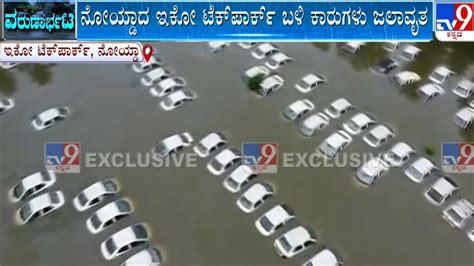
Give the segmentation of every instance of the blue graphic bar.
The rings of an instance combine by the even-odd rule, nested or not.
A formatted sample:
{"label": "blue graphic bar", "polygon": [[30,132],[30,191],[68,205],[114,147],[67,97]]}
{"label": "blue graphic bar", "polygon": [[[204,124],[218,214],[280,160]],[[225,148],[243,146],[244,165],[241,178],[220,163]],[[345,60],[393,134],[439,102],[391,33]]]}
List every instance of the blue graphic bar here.
{"label": "blue graphic bar", "polygon": [[345,1],[323,2],[306,0],[298,2],[276,1],[253,2],[249,1],[206,1],[194,0],[174,2],[162,1],[129,1],[125,2],[95,1],[77,1],[77,39],[82,40],[185,41],[200,41],[217,40],[234,41],[267,40],[290,41],[348,41],[352,40],[365,41],[430,41],[433,36],[433,1]]}

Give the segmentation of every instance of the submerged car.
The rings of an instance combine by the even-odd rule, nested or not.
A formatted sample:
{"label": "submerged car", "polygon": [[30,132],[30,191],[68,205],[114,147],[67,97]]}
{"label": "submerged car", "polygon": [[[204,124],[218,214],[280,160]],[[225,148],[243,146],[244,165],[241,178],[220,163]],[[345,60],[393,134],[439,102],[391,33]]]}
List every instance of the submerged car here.
{"label": "submerged car", "polygon": [[390,52],[392,52],[396,50],[399,46],[400,43],[399,42],[395,42],[391,41],[393,42],[387,42],[383,43],[382,48]]}
{"label": "submerged car", "polygon": [[218,154],[207,164],[207,168],[211,173],[215,175],[219,175],[223,173],[232,166],[237,163],[241,161],[241,153],[238,149],[234,148],[229,148],[222,151]]}
{"label": "submerged car", "polygon": [[355,54],[358,50],[359,52],[360,47],[366,44],[365,42],[353,41],[349,42],[348,42],[342,45],[341,48],[342,50],[352,54]]}
{"label": "submerged car", "polygon": [[163,99],[160,104],[161,108],[166,111],[170,111],[180,107],[184,105],[184,103],[189,102],[193,100],[197,97],[194,91],[190,90],[192,89],[185,88],[174,92],[163,98]]}
{"label": "submerged car", "polygon": [[149,247],[145,249],[138,252],[131,256],[125,261],[120,265],[122,266],[160,266],[163,261],[163,257],[158,249],[154,247]]}
{"label": "submerged car", "polygon": [[133,211],[133,207],[129,199],[123,198],[110,203],[109,203],[98,210],[91,216],[86,220],[86,226],[89,232],[93,234],[97,234],[114,223],[125,217],[129,216]]}
{"label": "submerged car", "polygon": [[307,113],[315,109],[315,107],[314,103],[313,103],[307,99],[302,99],[304,100],[298,100],[286,106],[283,111],[283,116],[287,119],[291,121],[295,121],[303,116]]}
{"label": "submerged car", "polygon": [[395,82],[399,87],[403,87],[408,85],[413,84],[421,80],[421,78],[417,73],[410,71],[402,71],[393,76],[393,79]]}
{"label": "submerged car", "polygon": [[140,80],[143,86],[150,87],[165,79],[170,78],[172,75],[171,71],[163,67],[159,67],[152,70],[146,73]]}
{"label": "submerged car", "polygon": [[427,200],[434,205],[440,205],[444,203],[447,199],[454,195],[459,189],[458,185],[450,178],[445,176],[440,178],[428,189],[424,195]]}
{"label": "submerged car", "polygon": [[107,197],[115,194],[120,191],[120,187],[118,181],[114,179],[106,179],[108,180],[103,180],[95,183],[86,188],[76,196],[73,200],[73,204],[76,209],[81,212],[86,210],[100,203]]}
{"label": "submerged car", "polygon": [[239,198],[236,202],[237,206],[245,213],[250,213],[258,208],[268,199],[273,196],[274,192],[273,188],[269,184],[263,183],[257,183],[252,186],[241,196]]}
{"label": "submerged car", "polygon": [[456,112],[452,119],[454,123],[455,124],[462,129],[466,129],[469,128],[474,120],[474,106],[473,108],[469,107],[465,107]]}
{"label": "submerged car", "polygon": [[162,97],[185,87],[186,83],[184,79],[180,77],[171,77],[161,81],[154,87],[150,89],[150,94],[154,97]]}
{"label": "submerged car", "polygon": [[207,135],[199,142],[197,144],[194,148],[194,150],[200,157],[204,158],[218,149],[224,146],[227,142],[227,140],[224,134],[220,132],[212,132]]}
{"label": "submerged car", "polygon": [[324,114],[320,112],[319,113],[311,115],[302,121],[299,127],[300,132],[304,135],[308,137],[310,137],[314,135],[316,131],[320,131],[324,129],[328,124],[329,126],[329,117]]}
{"label": "submerged car", "polygon": [[281,52],[280,52],[271,56],[267,62],[265,64],[267,67],[273,70],[275,70],[295,60],[286,54]]}
{"label": "submerged car", "polygon": [[273,75],[266,77],[260,84],[260,88],[257,92],[262,96],[266,96],[274,92],[283,86],[284,82],[284,80],[281,76],[277,75]]}
{"label": "submerged car", "polygon": [[401,54],[402,58],[408,61],[413,61],[418,55],[422,50],[419,48],[413,45],[407,44],[403,49]]}
{"label": "submerged car", "polygon": [[209,51],[212,53],[216,53],[221,51],[226,48],[230,46],[231,44],[230,42],[218,41],[210,41],[212,42],[208,42],[207,49]]}
{"label": "submerged car", "polygon": [[160,58],[153,56],[152,55],[148,61],[143,61],[132,65],[132,68],[134,72],[139,73],[143,73],[150,70],[157,68],[163,65],[162,61]]}
{"label": "submerged car", "polygon": [[21,207],[16,213],[15,218],[17,224],[22,225],[33,221],[39,218],[49,214],[63,206],[65,202],[64,194],[60,191],[55,191],[42,194],[32,199]]}
{"label": "submerged car", "polygon": [[352,142],[352,138],[349,134],[342,130],[338,130],[338,131],[332,134],[323,141],[319,147],[318,150],[322,155],[329,159],[332,159],[336,154],[344,149]]}
{"label": "submerged car", "polygon": [[456,85],[452,90],[454,94],[462,98],[468,98],[473,94],[474,88],[474,83],[471,81],[466,79],[462,79],[461,81],[456,84]]}
{"label": "submerged car", "polygon": [[371,130],[370,130],[368,134],[363,137],[363,139],[369,146],[374,147],[374,148],[379,147],[384,144],[389,140],[395,137],[395,132],[386,126],[382,125],[378,125]]}
{"label": "submerged car", "polygon": [[430,75],[429,78],[429,80],[437,84],[444,84],[447,80],[453,76],[454,76],[455,73],[446,67],[444,66],[437,66]]}
{"label": "submerged car", "polygon": [[23,178],[14,186],[12,188],[9,192],[9,197],[10,201],[15,202],[22,200],[37,194],[47,188],[52,186],[56,181],[56,176],[54,171],[47,171],[37,172]]}
{"label": "submerged car", "polygon": [[246,49],[250,49],[254,47],[256,44],[257,46],[257,42],[239,42],[238,45],[243,48]]}
{"label": "submerged car", "polygon": [[423,157],[421,157],[411,164],[404,172],[407,177],[411,180],[416,183],[421,183],[424,179],[435,171],[437,171],[437,167],[429,160]]}
{"label": "submerged car", "polygon": [[264,66],[254,66],[247,70],[244,74],[244,80],[249,80],[259,75],[263,75],[261,76],[267,77],[270,73],[269,69]]}
{"label": "submerged car", "polygon": [[139,223],[134,225],[127,227],[115,233],[107,239],[103,241],[100,247],[101,252],[103,256],[106,260],[110,260],[122,255],[134,247],[145,243],[149,240],[150,236],[146,227],[144,223]]}
{"label": "submerged car", "polygon": [[356,178],[365,185],[373,185],[378,178],[382,177],[385,173],[389,171],[390,167],[389,166],[383,159],[379,158],[373,158],[367,162],[358,169],[356,173]]}
{"label": "submerged car", "polygon": [[393,69],[397,68],[399,64],[395,59],[391,58],[388,58],[384,59],[380,62],[374,67],[375,71],[380,72],[378,73],[386,74],[393,70]]}
{"label": "submerged car", "polygon": [[291,258],[296,255],[300,253],[312,245],[316,244],[316,237],[310,230],[303,226],[299,226],[292,229],[287,232],[278,238],[274,241],[274,245],[277,251],[281,257],[286,258]]}
{"label": "submerged car", "polygon": [[342,125],[343,129],[352,135],[357,135],[371,126],[375,124],[375,120],[371,118],[371,117],[364,113],[358,113],[353,116],[346,122]]}
{"label": "submerged car", "polygon": [[302,266],[342,266],[342,262],[336,253],[332,250],[326,248],[319,252],[310,259],[304,263],[303,264]]}
{"label": "submerged car", "polygon": [[268,43],[265,43],[258,45],[256,48],[251,51],[251,55],[255,58],[258,59],[262,59],[266,57],[270,56],[279,52],[279,48],[275,45]]}
{"label": "submerged car", "polygon": [[65,119],[70,115],[70,111],[69,108],[65,107],[59,107],[55,108],[52,108],[45,111],[35,116],[32,121],[31,124],[35,130],[42,130],[46,129],[55,125],[59,122]]}
{"label": "submerged car", "polygon": [[464,227],[469,220],[473,216],[474,212],[474,207],[472,203],[465,198],[461,198],[447,207],[443,212],[442,217],[454,228],[460,229]]}
{"label": "submerged car", "polygon": [[16,62],[1,62],[0,64],[1,68],[7,70],[5,69],[10,69],[20,64]]}
{"label": "submerged car", "polygon": [[339,98],[331,103],[329,107],[324,110],[326,114],[335,119],[340,117],[343,114],[354,108],[354,107],[351,102],[344,98]]}
{"label": "submerged car", "polygon": [[415,154],[415,152],[413,148],[404,142],[399,142],[394,145],[386,152],[383,155],[383,159],[391,166],[401,167],[411,156]]}
{"label": "submerged car", "polygon": [[263,214],[255,223],[257,230],[264,236],[269,236],[289,222],[295,218],[294,212],[285,204],[281,204],[274,207]]}
{"label": "submerged car", "polygon": [[296,89],[301,92],[303,93],[307,93],[317,88],[318,86],[323,84],[327,82],[327,78],[320,74],[314,74],[310,73],[303,77],[299,82],[295,84]]}
{"label": "submerged car", "polygon": [[154,152],[158,154],[159,156],[164,157],[165,157],[182,149],[189,146],[193,143],[194,140],[192,136],[189,132],[185,132],[183,133],[179,133],[165,138],[159,142],[157,144],[154,149]]}
{"label": "submerged car", "polygon": [[11,98],[0,99],[0,115],[5,113],[14,107],[14,100]]}
{"label": "submerged car", "polygon": [[445,93],[444,89],[439,86],[439,85],[431,83],[427,84],[426,84],[419,88],[420,93],[422,94],[423,100],[427,102],[432,100],[437,97],[437,96]]}
{"label": "submerged car", "polygon": [[239,191],[248,184],[251,180],[256,178],[257,176],[254,172],[250,166],[244,165],[240,165],[234,170],[232,172],[223,182],[224,187],[229,191],[233,193],[235,193]]}

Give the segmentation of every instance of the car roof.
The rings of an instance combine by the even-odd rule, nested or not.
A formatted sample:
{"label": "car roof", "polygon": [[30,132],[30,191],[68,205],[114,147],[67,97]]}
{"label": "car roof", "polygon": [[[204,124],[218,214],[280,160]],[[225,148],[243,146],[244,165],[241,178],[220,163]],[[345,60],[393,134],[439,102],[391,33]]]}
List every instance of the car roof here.
{"label": "car roof", "polygon": [[367,162],[362,166],[362,170],[370,176],[374,176],[378,174],[381,170],[388,169],[388,167],[386,163],[383,159],[376,157],[378,158],[373,158]]}
{"label": "car roof", "polygon": [[339,98],[331,103],[331,106],[336,109],[340,111],[352,106],[352,105],[347,99],[343,98]]}
{"label": "car roof", "polygon": [[421,157],[411,164],[410,167],[412,167],[415,169],[419,172],[424,174],[430,171],[432,169],[437,167],[429,160],[423,157]]}
{"label": "car roof", "polygon": [[418,80],[422,78],[416,73],[411,71],[404,71],[397,73],[395,76],[404,81],[407,80],[411,78],[417,79]]}
{"label": "car roof", "polygon": [[290,246],[294,247],[300,245],[306,241],[310,239],[313,239],[310,232],[306,228],[302,226],[298,226],[298,227],[292,229],[287,232],[283,235],[290,245]]}
{"label": "car roof", "polygon": [[[124,263],[124,265],[137,266],[143,265],[143,266],[147,265],[151,266],[153,265],[149,263],[157,263],[161,262],[161,255],[157,249],[150,247],[148,248],[140,251],[136,253],[127,259]],[[158,258],[155,257],[158,256]]]}
{"label": "car roof", "polygon": [[437,66],[434,70],[433,72],[436,72],[440,74],[441,75],[446,76],[454,72],[452,71],[445,66]]}
{"label": "car roof", "polygon": [[242,183],[243,182],[251,176],[255,174],[251,167],[250,167],[247,165],[241,165],[234,170],[232,172],[229,176],[230,179],[232,179],[238,183]]}
{"label": "car roof", "polygon": [[442,195],[446,195],[457,189],[457,185],[456,185],[451,182],[454,182],[450,180],[445,177],[441,177],[430,187],[435,190]]}
{"label": "car roof", "polygon": [[179,83],[175,80],[177,79],[181,79],[178,77],[169,77],[171,78],[167,78],[159,82],[158,85],[159,86],[163,89],[166,89],[174,86],[178,84]]}
{"label": "car roof", "polygon": [[313,129],[318,127],[319,125],[328,123],[328,119],[326,119],[322,113],[316,113],[318,114],[313,114],[304,120],[303,123],[306,127]]}
{"label": "car roof", "polygon": [[218,143],[222,141],[225,141],[225,138],[224,138],[222,133],[218,132],[211,132],[203,138],[200,142],[201,144],[207,148],[210,148],[214,146]]}
{"label": "car roof", "polygon": [[464,218],[470,217],[473,213],[474,211],[474,207],[471,202],[464,198],[462,198],[453,203],[447,208],[445,212],[450,209],[452,209],[458,214]]}
{"label": "car roof", "polygon": [[249,200],[250,202],[254,203],[258,201],[264,197],[268,192],[269,194],[269,188],[263,184],[257,183],[250,187],[242,196]]}
{"label": "car roof", "polygon": [[[194,97],[194,93],[194,92],[189,89],[181,89],[183,90],[178,90],[165,97],[169,99],[174,103],[175,102],[176,102],[180,101],[184,99],[190,99]],[[193,96],[190,96],[189,94],[190,92]]]}
{"label": "car roof", "polygon": [[134,225],[126,227],[119,231],[115,233],[110,237],[113,241],[115,244],[117,248],[127,245],[131,242],[137,240],[137,236],[135,235],[134,228],[144,228],[145,231],[147,235],[146,238],[149,238],[148,233],[146,228],[143,223],[139,223]]}
{"label": "car roof", "polygon": [[119,200],[112,202],[111,202],[97,210],[95,214],[96,214],[99,219],[104,222],[109,220],[118,215],[124,213],[124,212],[119,209],[117,205],[117,202],[121,201],[125,201],[129,204],[128,200],[124,199],[119,199]]}
{"label": "car roof", "polygon": [[323,75],[318,75],[311,73],[303,77],[302,80],[308,84],[311,84],[316,83],[320,81],[324,81],[327,79],[322,76]]}
{"label": "car roof", "polygon": [[335,132],[328,137],[325,141],[326,142],[333,147],[338,147],[342,145],[346,140],[345,136],[340,133],[343,130],[337,130],[339,131]]}
{"label": "car roof", "polygon": [[274,76],[276,76],[280,77],[278,75],[274,75],[265,78],[260,85],[261,87],[267,89],[265,88],[270,88],[276,85],[277,84],[281,84],[281,82]]}
{"label": "car roof", "polygon": [[394,132],[386,126],[384,125],[378,125],[371,130],[370,130],[369,134],[373,135],[375,138],[380,139],[386,138],[386,137],[390,135],[394,135]]}
{"label": "car roof", "polygon": [[42,112],[38,115],[38,118],[43,121],[51,120],[52,119],[60,115],[59,114],[60,107],[55,107]]}
{"label": "car roof", "polygon": [[276,61],[279,62],[289,59],[291,59],[291,57],[290,57],[286,54],[282,52],[278,52],[280,53],[277,53],[271,56],[271,59]]}
{"label": "car roof", "polygon": [[160,77],[164,75],[168,75],[169,74],[169,70],[163,67],[158,67],[160,68],[156,68],[148,72],[146,75],[151,78],[155,78]]}
{"label": "car roof", "polygon": [[367,114],[363,113],[358,113],[354,115],[354,116],[349,119],[354,122],[358,125],[364,125],[368,123],[373,122],[373,119],[368,116]]}
{"label": "car roof", "polygon": [[43,179],[42,172],[37,172],[35,173],[30,175],[23,178],[20,182],[22,183],[25,188],[25,190],[29,190],[28,189],[36,186],[37,185],[45,182]]}
{"label": "car roof", "polygon": [[436,84],[431,83],[427,83],[418,89],[426,95],[433,95],[437,93],[443,93],[444,91],[441,87]]}
{"label": "car roof", "polygon": [[32,212],[36,212],[36,211],[52,205],[51,198],[51,194],[57,192],[48,192],[34,198],[30,200],[27,204],[29,204],[30,208],[31,208]]}
{"label": "car roof", "polygon": [[335,266],[338,265],[338,260],[336,255],[330,250],[326,248],[327,249],[322,250],[312,257],[309,261],[312,262],[312,265],[331,266]]}
{"label": "car roof", "polygon": [[180,133],[167,137],[160,142],[162,143],[167,147],[171,149],[173,149],[183,144],[184,142],[182,138],[182,134]]}
{"label": "car roof", "polygon": [[222,163],[226,163],[232,160],[241,156],[241,152],[238,149],[234,148],[227,148],[229,149],[225,149],[215,156],[214,159]]}
{"label": "car roof", "polygon": [[457,83],[456,86],[456,87],[460,87],[464,88],[468,90],[474,90],[474,83],[471,81],[467,79],[463,79]]}
{"label": "car roof", "polygon": [[390,151],[391,151],[395,154],[401,156],[407,155],[408,154],[414,152],[414,149],[406,143],[404,142],[399,142],[397,143],[391,147]]}
{"label": "car roof", "polygon": [[266,52],[276,49],[278,49],[275,45],[268,43],[263,43],[258,46],[258,49],[265,53]]}
{"label": "car roof", "polygon": [[294,102],[287,106],[288,108],[297,113],[299,113],[307,109],[312,108],[307,102],[310,100],[304,99],[302,100],[298,100]]}
{"label": "car roof", "polygon": [[266,216],[271,223],[275,225],[280,223],[287,219],[288,217],[293,216],[293,214],[288,212],[286,208],[287,208],[286,205],[277,205],[265,213],[264,216]]}
{"label": "car roof", "polygon": [[413,45],[406,45],[403,49],[404,52],[411,54],[415,54],[421,51],[421,49]]}
{"label": "car roof", "polygon": [[467,107],[465,107],[461,109],[456,113],[456,116],[460,118],[465,121],[470,121],[474,120],[474,109]]}
{"label": "car roof", "polygon": [[105,182],[112,182],[116,183],[117,182],[113,179],[109,179],[105,180],[99,181],[93,184],[86,188],[82,191],[86,196],[88,199],[92,199],[96,197],[105,193],[108,193],[104,185]]}

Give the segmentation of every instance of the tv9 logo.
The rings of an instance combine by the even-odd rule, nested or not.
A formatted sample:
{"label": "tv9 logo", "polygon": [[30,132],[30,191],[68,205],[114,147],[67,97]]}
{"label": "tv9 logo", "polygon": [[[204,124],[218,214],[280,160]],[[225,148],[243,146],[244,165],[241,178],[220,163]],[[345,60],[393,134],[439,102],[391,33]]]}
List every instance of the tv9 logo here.
{"label": "tv9 logo", "polygon": [[458,143],[442,143],[442,167],[445,172],[454,173],[474,173],[474,143],[465,143],[462,142]]}
{"label": "tv9 logo", "polygon": [[45,143],[45,166],[47,170],[51,170],[57,173],[80,173],[80,143],[74,142],[66,142],[64,143]]}
{"label": "tv9 logo", "polygon": [[243,164],[251,167],[254,173],[276,173],[278,168],[278,144],[274,142],[251,143],[245,142],[247,143],[242,143],[243,159]]}
{"label": "tv9 logo", "polygon": [[474,41],[474,3],[452,3],[448,4],[445,3],[436,5],[436,37],[442,41]]}

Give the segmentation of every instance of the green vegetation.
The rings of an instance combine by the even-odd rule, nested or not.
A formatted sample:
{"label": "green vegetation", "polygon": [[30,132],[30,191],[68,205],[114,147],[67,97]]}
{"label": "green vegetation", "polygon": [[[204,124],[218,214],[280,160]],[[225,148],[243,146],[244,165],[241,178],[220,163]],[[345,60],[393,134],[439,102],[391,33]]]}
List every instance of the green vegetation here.
{"label": "green vegetation", "polygon": [[426,146],[425,148],[424,146],[424,151],[427,155],[432,156],[434,156],[436,153],[436,149],[434,147],[430,146]]}
{"label": "green vegetation", "polygon": [[259,74],[249,79],[247,83],[248,88],[252,91],[256,92],[260,89],[260,85],[263,80],[264,80],[265,76],[264,74]]}

